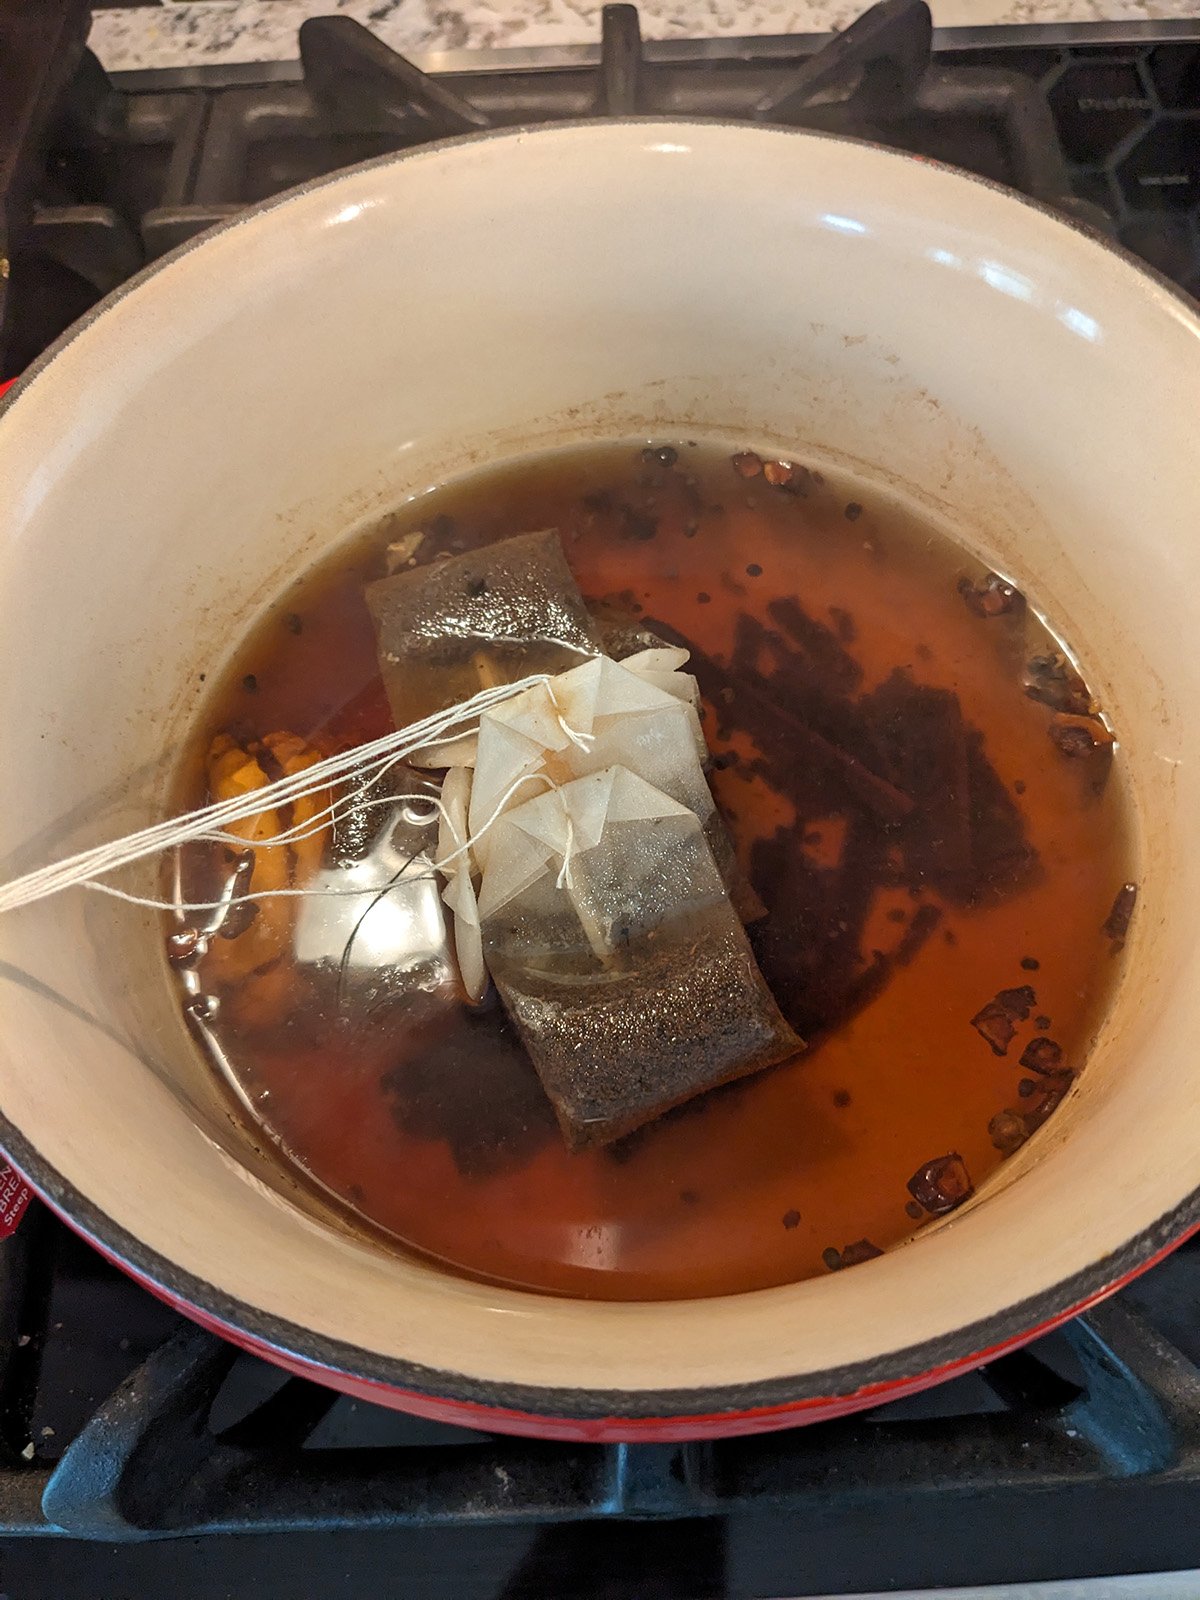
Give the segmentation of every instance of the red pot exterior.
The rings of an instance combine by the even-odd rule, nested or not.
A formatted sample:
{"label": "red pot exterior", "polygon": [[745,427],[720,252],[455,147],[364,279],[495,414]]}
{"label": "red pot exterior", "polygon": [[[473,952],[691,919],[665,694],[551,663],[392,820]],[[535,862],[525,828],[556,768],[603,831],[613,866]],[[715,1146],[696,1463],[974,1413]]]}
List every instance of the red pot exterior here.
{"label": "red pot exterior", "polygon": [[559,1441],[597,1443],[644,1442],[683,1442],[763,1434],[829,1421],[913,1395],[971,1371],[1054,1330],[1128,1285],[1200,1230],[1197,1223],[1144,1262],[1072,1306],[995,1345],[903,1379],[865,1386],[851,1393],[810,1398],[772,1407],[655,1417],[574,1417],[526,1412],[503,1406],[503,1386],[497,1385],[497,1405],[432,1396],[358,1376],[284,1350],[216,1316],[151,1278],[79,1227],[69,1213],[43,1196],[50,1208],[110,1262],[177,1312],[241,1349],[291,1373],[363,1401],[459,1428]]}

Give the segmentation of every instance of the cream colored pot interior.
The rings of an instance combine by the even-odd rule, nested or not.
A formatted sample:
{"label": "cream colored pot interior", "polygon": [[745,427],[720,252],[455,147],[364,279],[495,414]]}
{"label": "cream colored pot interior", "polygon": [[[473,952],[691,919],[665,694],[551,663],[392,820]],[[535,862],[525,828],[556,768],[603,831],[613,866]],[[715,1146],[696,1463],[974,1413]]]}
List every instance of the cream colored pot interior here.
{"label": "cream colored pot interior", "polygon": [[763,129],[622,124],[485,138],[355,172],[247,218],[173,260],[75,335],[14,399],[0,423],[0,856],[6,875],[149,818],[201,685],[263,604],[301,567],[368,515],[477,462],[580,438],[668,434],[774,442],[803,458],[848,461],[926,501],[1054,617],[1086,662],[1120,728],[1143,831],[1142,902],[1117,1008],[1067,1109],[967,1208],[896,1253],[822,1281],[697,1305],[588,1305],[493,1290],[360,1242],[289,1192],[231,1122],[178,1018],[151,917],[78,892],[0,920],[0,1113],[99,1215],[222,1296],[367,1352],[487,1381],[629,1390],[736,1384],[842,1367],[951,1333],[1052,1288],[1124,1246],[1200,1188],[1196,1111],[1200,1074],[1200,663],[1197,651],[1200,356],[1195,319],[1123,259],[1023,204],[968,179],[870,148]]}

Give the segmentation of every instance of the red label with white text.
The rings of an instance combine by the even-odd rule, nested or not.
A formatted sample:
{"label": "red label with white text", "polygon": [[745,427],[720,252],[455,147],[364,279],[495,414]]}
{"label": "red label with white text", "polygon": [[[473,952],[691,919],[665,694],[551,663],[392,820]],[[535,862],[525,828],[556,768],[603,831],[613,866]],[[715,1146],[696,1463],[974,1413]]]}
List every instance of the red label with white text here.
{"label": "red label with white text", "polygon": [[27,1209],[32,1190],[16,1169],[5,1163],[0,1163],[0,1239],[13,1233]]}

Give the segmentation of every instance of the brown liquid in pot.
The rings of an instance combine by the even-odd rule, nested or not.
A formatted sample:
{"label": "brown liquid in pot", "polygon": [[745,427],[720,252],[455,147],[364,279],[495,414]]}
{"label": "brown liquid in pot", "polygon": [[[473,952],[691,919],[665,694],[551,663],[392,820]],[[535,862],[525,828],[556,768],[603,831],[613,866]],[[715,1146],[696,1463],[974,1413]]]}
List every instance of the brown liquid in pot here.
{"label": "brown liquid in pot", "polygon": [[[682,443],[655,451],[622,444],[549,454],[472,476],[408,504],[298,583],[249,637],[204,710],[196,749],[224,730],[245,741],[281,729],[340,748],[391,728],[361,586],[385,570],[385,551],[419,530],[418,560],[527,530],[556,527],[585,596],[696,648],[716,795],[768,916],[749,930],[766,981],[810,1049],[793,1062],[697,1100],[611,1149],[569,1154],[528,1060],[498,1005],[472,1014],[435,963],[417,995],[361,972],[348,988],[334,966],[293,968],[222,990],[216,1035],[265,1128],[289,1157],[368,1222],[468,1274],[547,1291],[616,1299],[722,1294],[785,1283],[855,1262],[896,1244],[975,1187],[1049,1116],[1083,1062],[1119,969],[1119,943],[1104,927],[1118,889],[1134,874],[1118,760],[1043,701],[1068,696],[1059,664],[1034,670],[1043,700],[1027,694],[1028,662],[1058,648],[1032,614],[932,525],[857,484]],[[908,820],[896,816],[896,793],[915,802]],[[203,800],[194,781],[180,800]]]}

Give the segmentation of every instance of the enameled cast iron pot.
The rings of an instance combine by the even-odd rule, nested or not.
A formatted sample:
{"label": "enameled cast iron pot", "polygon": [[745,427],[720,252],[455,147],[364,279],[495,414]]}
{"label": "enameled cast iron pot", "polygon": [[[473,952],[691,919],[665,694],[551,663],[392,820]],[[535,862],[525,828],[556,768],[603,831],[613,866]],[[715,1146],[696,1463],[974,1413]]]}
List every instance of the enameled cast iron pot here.
{"label": "enameled cast iron pot", "polygon": [[257,208],[165,260],[72,330],[7,397],[0,420],[0,865],[4,876],[152,820],[209,668],[289,579],[366,517],[475,464],[567,441],[640,435],[749,440],[856,469],[921,502],[1029,594],[1080,652],[1119,730],[1140,827],[1140,901],[1120,990],[1087,1069],[1059,1115],[963,1208],[904,1247],[853,1270],[785,1288],[690,1304],[589,1304],[490,1288],[355,1238],[283,1174],[232,1119],[180,1018],[154,916],[77,891],[0,919],[0,1142],[62,1216],[164,1297],[251,1350],[364,1397],[454,1421],[559,1437],[677,1438],[774,1428],[842,1412],[931,1383],[1044,1329],[1147,1265],[1200,1220],[1200,536],[1200,325],[1191,307],[1124,256],[1020,199],[955,172],[851,142],[754,127],[629,122],[564,126],[457,141],[350,171]]}

